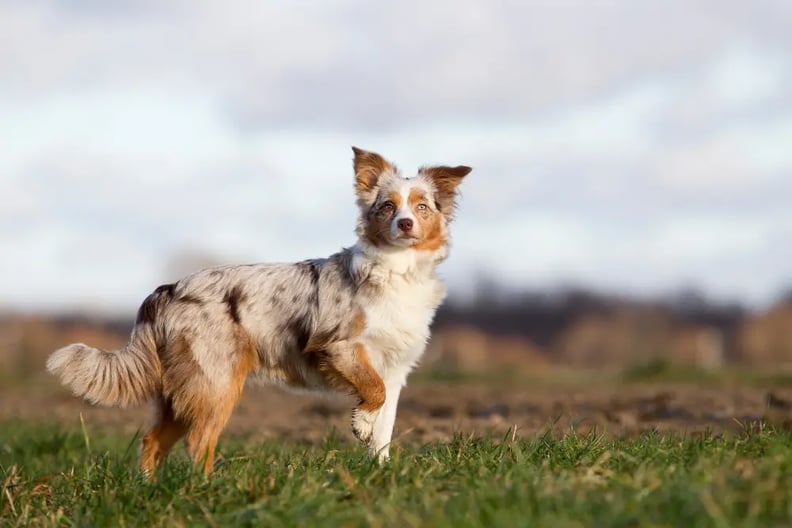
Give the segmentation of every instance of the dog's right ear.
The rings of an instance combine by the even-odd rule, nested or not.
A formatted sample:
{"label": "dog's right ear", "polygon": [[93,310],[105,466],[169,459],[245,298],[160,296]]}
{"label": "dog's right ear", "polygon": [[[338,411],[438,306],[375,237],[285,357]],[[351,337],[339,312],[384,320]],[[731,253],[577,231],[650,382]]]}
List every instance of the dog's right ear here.
{"label": "dog's right ear", "polygon": [[375,192],[379,178],[385,171],[394,170],[393,165],[377,153],[367,151],[354,146],[352,148],[354,154],[355,188],[358,195],[361,199],[368,200]]}

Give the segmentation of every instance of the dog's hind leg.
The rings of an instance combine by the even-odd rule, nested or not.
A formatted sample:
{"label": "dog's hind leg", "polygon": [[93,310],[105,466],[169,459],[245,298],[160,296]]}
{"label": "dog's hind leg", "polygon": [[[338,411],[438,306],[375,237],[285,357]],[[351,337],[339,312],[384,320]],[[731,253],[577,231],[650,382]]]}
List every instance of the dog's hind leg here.
{"label": "dog's hind leg", "polygon": [[239,391],[235,388],[223,395],[217,397],[212,406],[194,410],[192,423],[187,434],[187,449],[196,466],[202,466],[204,473],[208,474],[212,472],[217,441],[228,421],[238,400],[245,379],[240,382]]}
{"label": "dog's hind leg", "polygon": [[142,440],[141,451],[141,468],[148,478],[153,478],[156,469],[161,467],[174,444],[187,433],[187,426],[180,420],[175,417],[170,402],[160,398],[154,404],[155,419],[152,427]]}
{"label": "dog's hind leg", "polygon": [[237,340],[238,347],[235,356],[235,361],[230,380],[224,389],[215,391],[195,400],[198,404],[191,409],[190,415],[192,419],[187,434],[187,447],[190,455],[196,465],[202,465],[205,474],[210,474],[213,470],[215,450],[219,436],[226,425],[241,395],[248,373],[255,367],[257,359],[254,347],[248,338],[244,339]]}
{"label": "dog's hind leg", "polygon": [[214,462],[215,450],[219,436],[227,421],[227,416],[224,421],[218,416],[205,421],[201,421],[194,424],[187,437],[187,444],[188,450],[193,461],[196,466],[202,465],[204,473],[208,475],[212,472]]}

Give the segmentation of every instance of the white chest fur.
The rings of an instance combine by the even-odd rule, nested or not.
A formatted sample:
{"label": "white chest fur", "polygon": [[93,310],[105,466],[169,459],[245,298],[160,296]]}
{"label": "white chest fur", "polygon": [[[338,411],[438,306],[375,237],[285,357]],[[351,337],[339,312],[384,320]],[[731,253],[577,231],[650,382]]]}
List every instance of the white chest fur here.
{"label": "white chest fur", "polygon": [[429,327],[437,308],[445,296],[445,289],[441,282],[432,275],[418,277],[411,275],[392,274],[382,282],[383,288],[366,300],[363,307],[366,318],[365,329],[361,339],[366,346],[373,366],[381,373],[392,370],[410,370],[420,358],[423,353],[429,337]]}

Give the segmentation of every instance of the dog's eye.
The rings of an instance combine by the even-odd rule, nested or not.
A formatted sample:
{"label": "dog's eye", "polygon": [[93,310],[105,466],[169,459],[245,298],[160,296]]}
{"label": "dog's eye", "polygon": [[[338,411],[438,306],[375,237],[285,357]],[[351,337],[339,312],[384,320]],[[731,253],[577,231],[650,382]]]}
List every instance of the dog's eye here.
{"label": "dog's eye", "polygon": [[425,210],[427,209],[427,205],[423,203],[419,203],[417,207],[418,210]]}
{"label": "dog's eye", "polygon": [[395,203],[394,205],[392,201],[387,201],[382,204],[380,210],[384,212],[389,212],[394,210],[395,208]]}

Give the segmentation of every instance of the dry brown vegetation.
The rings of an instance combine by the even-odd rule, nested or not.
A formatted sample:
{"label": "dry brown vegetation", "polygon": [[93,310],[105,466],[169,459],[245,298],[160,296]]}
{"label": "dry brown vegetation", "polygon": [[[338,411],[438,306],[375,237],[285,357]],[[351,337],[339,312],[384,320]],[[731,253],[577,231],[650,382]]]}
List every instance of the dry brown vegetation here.
{"label": "dry brown vegetation", "polygon": [[[501,433],[516,425],[521,433],[532,433],[549,428],[587,430],[592,428],[630,435],[649,429],[700,430],[708,428],[733,430],[764,418],[787,427],[792,416],[791,376],[783,374],[792,359],[792,306],[782,303],[766,312],[735,317],[682,317],[660,306],[617,307],[562,314],[562,324],[545,316],[545,328],[536,328],[526,319],[525,328],[497,333],[487,329],[487,320],[477,327],[464,318],[441,313],[425,361],[405,393],[396,433],[407,439],[427,440],[450,438],[454,432]],[[119,347],[127,337],[129,324],[81,318],[55,318],[40,316],[7,316],[0,319],[0,419],[19,417],[76,424],[81,412],[89,423],[103,424],[129,432],[145,427],[149,410],[142,408],[124,411],[89,407],[67,393],[43,368],[49,352],[69,342],[87,342],[110,350]],[[347,432],[351,401],[292,395],[267,387],[248,389],[231,422],[230,430],[268,437],[319,440],[331,426]],[[765,372],[751,378],[750,372]]]}
{"label": "dry brown vegetation", "polygon": [[[501,296],[480,299],[468,304],[450,303],[439,312],[424,364],[429,369],[459,373],[478,373],[504,370],[534,372],[561,367],[572,368],[623,369],[658,361],[674,365],[715,370],[731,364],[776,370],[792,366],[792,300],[784,301],[762,312],[754,313],[734,305],[718,305],[699,298],[684,298],[661,302],[640,302],[577,291],[552,295]],[[34,377],[40,373],[46,356],[53,350],[68,343],[82,341],[108,350],[120,346],[127,338],[132,321],[103,320],[93,317],[56,317],[0,314],[0,379]]]}

